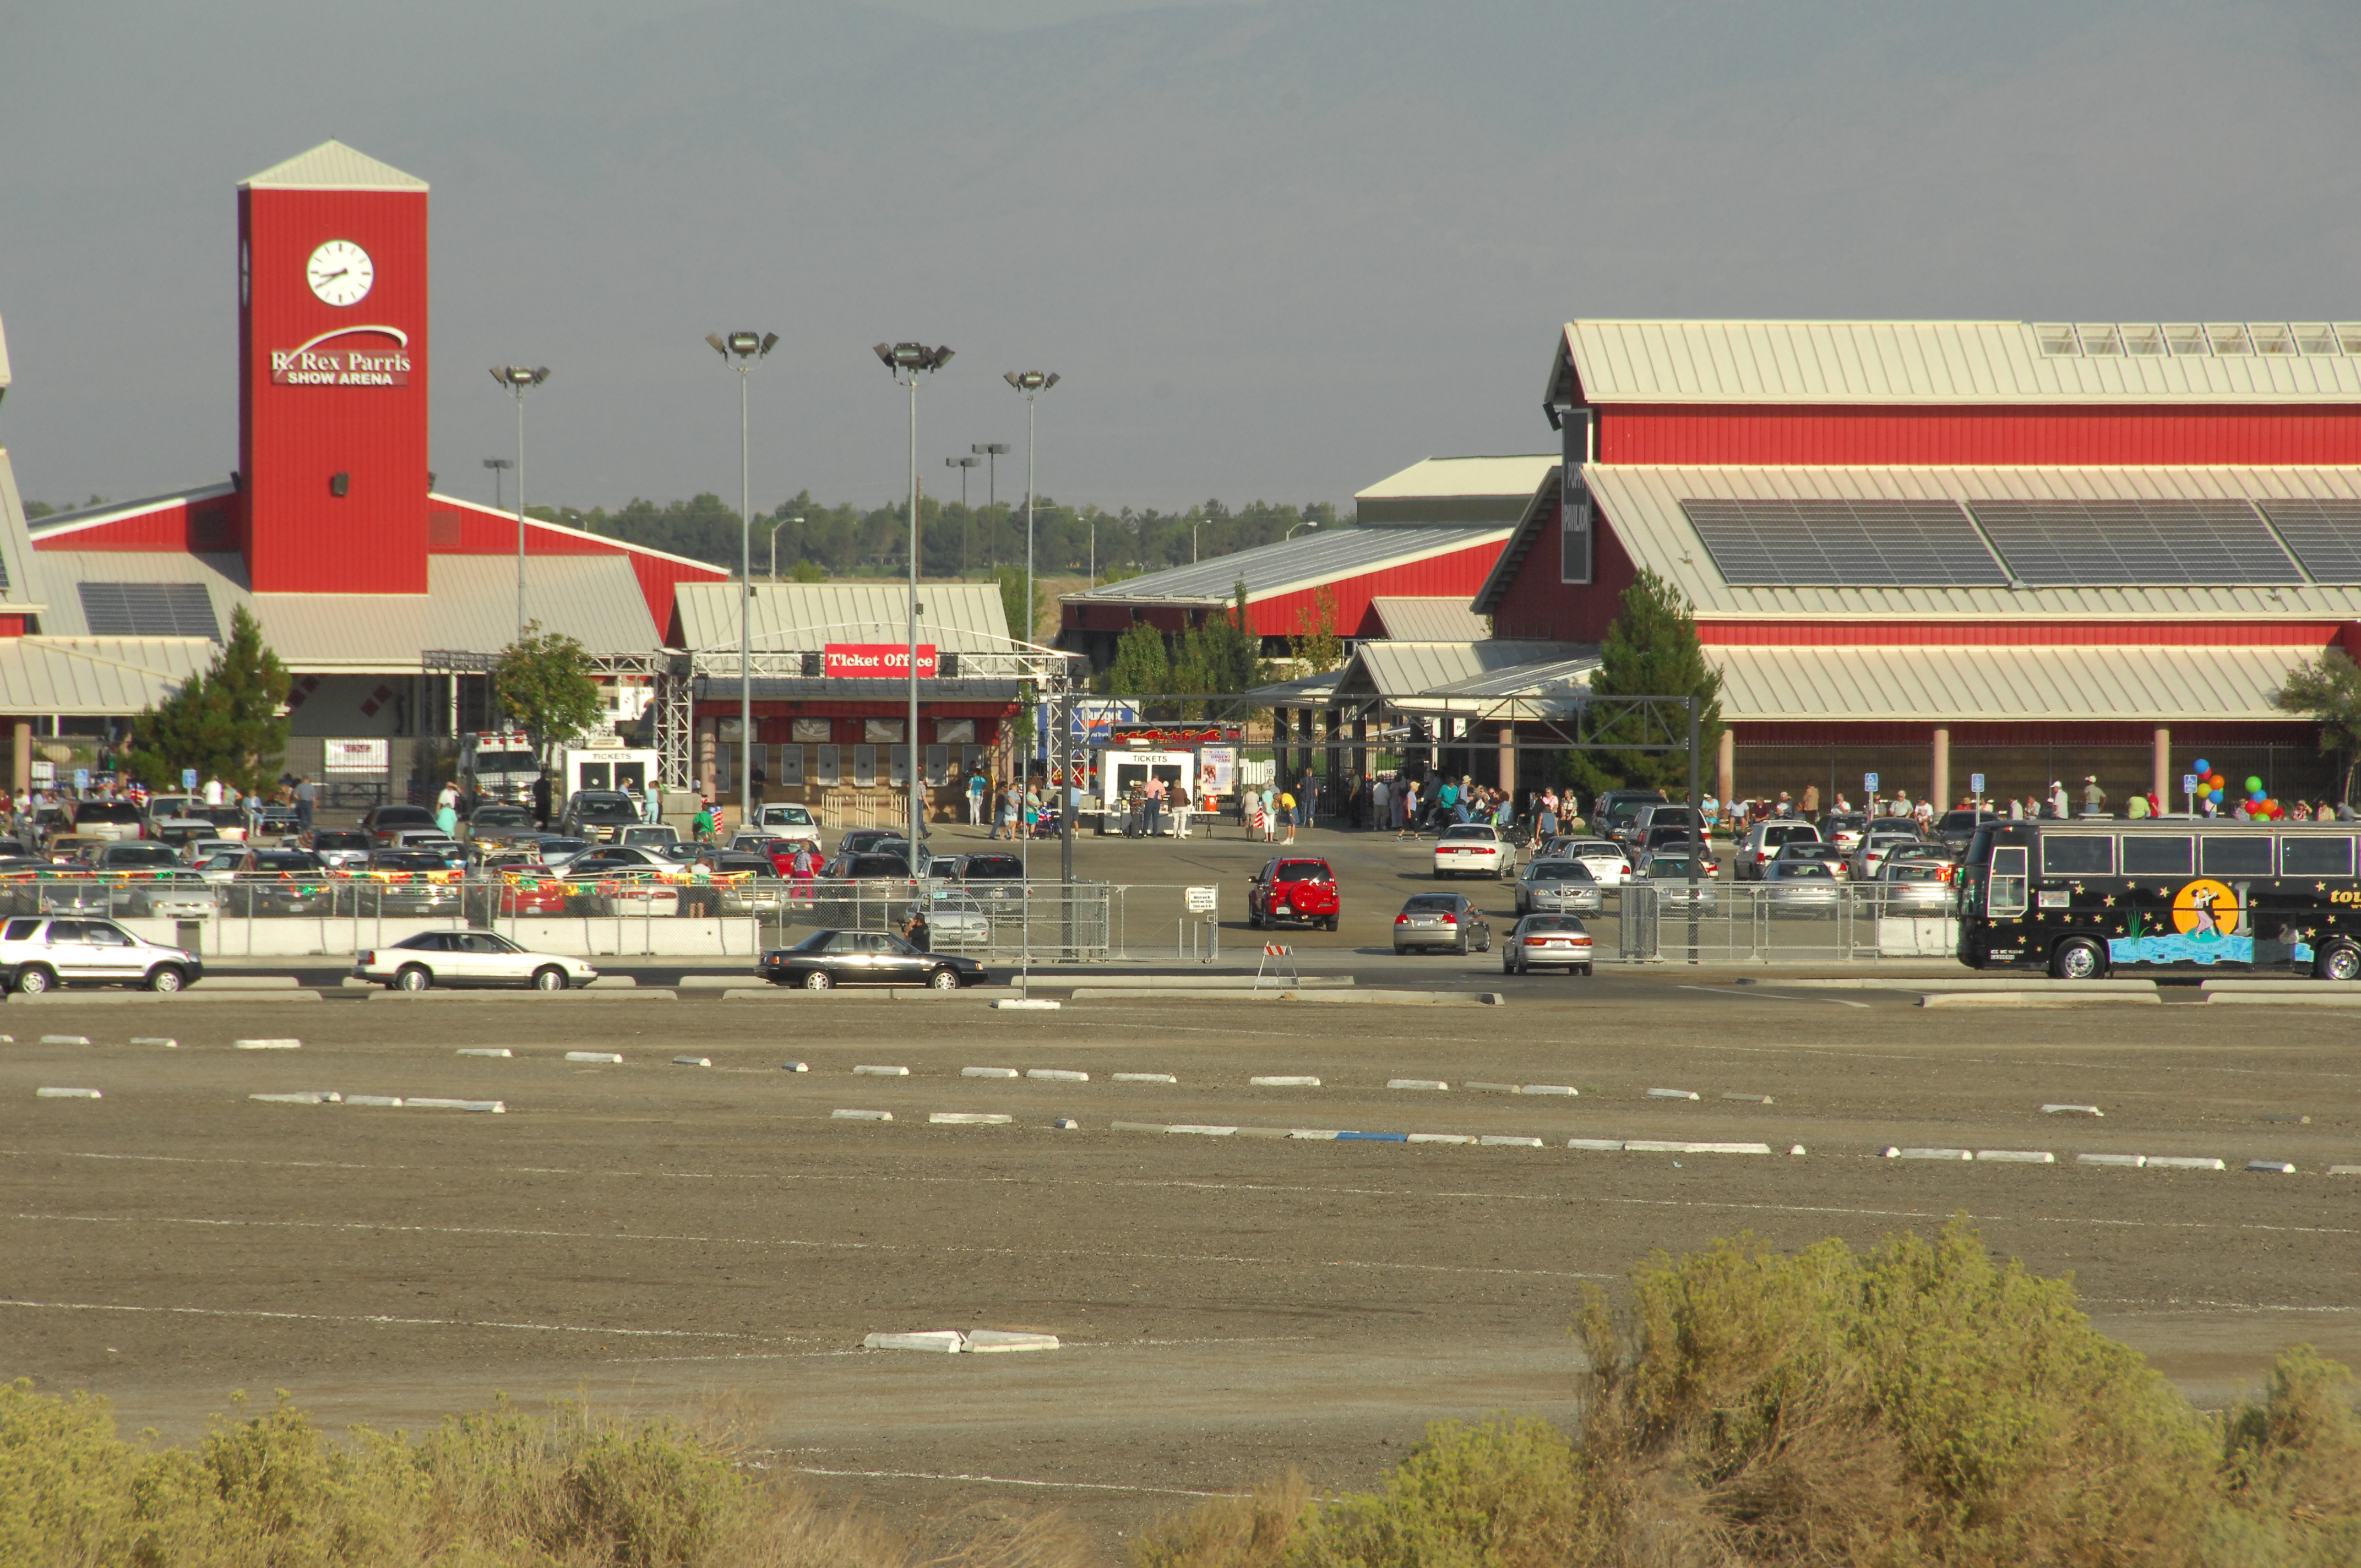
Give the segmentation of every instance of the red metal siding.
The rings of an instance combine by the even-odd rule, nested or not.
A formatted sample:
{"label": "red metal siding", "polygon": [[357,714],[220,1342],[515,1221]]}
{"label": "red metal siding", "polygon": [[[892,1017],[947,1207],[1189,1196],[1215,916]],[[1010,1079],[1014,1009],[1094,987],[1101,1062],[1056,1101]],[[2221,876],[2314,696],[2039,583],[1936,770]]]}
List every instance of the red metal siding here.
{"label": "red metal siding", "polygon": [[1563,584],[1560,527],[1554,518],[1542,523],[1540,537],[1520,565],[1493,615],[1494,632],[1499,637],[1591,642],[1601,641],[1620,609],[1620,594],[1637,578],[1635,567],[1601,511],[1595,525],[1594,581],[1587,585]]}
{"label": "red metal siding", "polygon": [[223,552],[236,548],[235,498],[225,496],[192,506],[177,503],[112,522],[47,536],[34,534],[34,548],[48,551],[146,553],[159,551]]}
{"label": "red metal siding", "polygon": [[[665,627],[673,620],[674,586],[683,582],[727,581],[730,574],[718,567],[684,563],[636,550],[623,541],[611,541],[544,525],[528,518],[526,549],[530,555],[579,555],[619,554],[627,555],[656,625]],[[515,515],[437,498],[428,517],[427,538],[430,554],[514,556],[517,543]]]}
{"label": "red metal siding", "polygon": [[1633,464],[1720,464],[1935,465],[2348,464],[2361,462],[2361,406],[2243,407],[2214,406],[1771,407],[1631,404],[1599,410],[1599,462]]}
{"label": "red metal siding", "polygon": [[[428,443],[427,197],[423,192],[241,190],[237,225],[248,294],[240,307],[240,459],[251,523],[247,556],[256,591],[423,593],[427,589],[425,537]],[[270,354],[297,348],[322,334],[364,325],[388,325],[404,334],[410,367],[404,387],[272,385]],[[303,272],[313,248],[330,239],[350,239],[370,254],[375,276],[369,293],[351,307],[335,308],[313,297]],[[331,494],[331,475],[349,476],[345,497]],[[363,340],[374,347],[392,347],[390,338]]]}
{"label": "red metal siding", "polygon": [[[1412,563],[1341,577],[1324,586],[1324,591],[1333,598],[1337,633],[1346,637],[1378,636],[1382,630],[1370,605],[1375,597],[1449,597],[1471,601],[1500,554],[1500,543],[1488,543],[1476,548],[1455,551]],[[1249,601],[1248,613],[1253,630],[1261,636],[1291,636],[1299,630],[1299,615],[1307,620],[1315,614],[1315,590],[1303,590]]]}
{"label": "red metal siding", "polygon": [[1699,621],[1700,642],[1726,646],[1839,646],[1938,645],[2075,646],[2165,645],[2194,647],[2273,646],[2324,648],[2353,633],[2351,623],[2295,620],[2190,623],[2174,620],[2064,621],[2028,620],[1967,621],[1872,620],[1833,621],[1790,621],[1767,620]]}

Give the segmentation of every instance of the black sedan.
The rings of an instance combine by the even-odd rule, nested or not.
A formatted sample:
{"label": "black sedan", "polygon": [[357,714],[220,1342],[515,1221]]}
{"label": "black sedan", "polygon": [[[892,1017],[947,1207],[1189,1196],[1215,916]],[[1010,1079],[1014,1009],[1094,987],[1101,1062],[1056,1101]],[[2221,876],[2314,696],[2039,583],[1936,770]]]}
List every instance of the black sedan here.
{"label": "black sedan", "polygon": [[773,984],[822,992],[841,984],[895,984],[949,991],[989,982],[983,965],[972,959],[925,952],[892,933],[823,929],[787,948],[764,951],[759,973]]}

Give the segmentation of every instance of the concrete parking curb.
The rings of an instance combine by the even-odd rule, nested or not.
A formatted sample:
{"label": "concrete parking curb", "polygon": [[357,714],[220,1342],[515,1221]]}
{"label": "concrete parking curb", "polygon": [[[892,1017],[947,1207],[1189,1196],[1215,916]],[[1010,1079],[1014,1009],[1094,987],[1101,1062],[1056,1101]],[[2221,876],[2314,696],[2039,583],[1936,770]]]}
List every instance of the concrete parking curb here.
{"label": "concrete parking curb", "polygon": [[8,1004],[42,1005],[121,1005],[236,1003],[247,1003],[322,1001],[318,990],[296,990],[159,992],[51,992],[36,994],[11,992],[5,999]]}
{"label": "concrete parking curb", "polygon": [[968,987],[945,991],[926,987],[836,987],[813,992],[798,987],[752,983],[741,981],[719,993],[723,1002],[773,1002],[785,1006],[834,1000],[956,1002],[1016,997],[1016,989],[1008,987]]}
{"label": "concrete parking curb", "polygon": [[38,1087],[35,1092],[36,1098],[51,1099],[97,1100],[104,1098],[102,1091],[89,1088],[50,1087]]}
{"label": "concrete parking curb", "polygon": [[2311,1006],[2342,1008],[2361,1008],[2361,994],[2347,992],[2325,992],[2309,995],[2269,992],[2215,992],[2205,994],[2201,1000],[2207,1005],[2279,1006]]}
{"label": "concrete parking curb", "polygon": [[1989,1006],[2065,1006],[2103,1004],[2161,1004],[2161,999],[2152,992],[2092,991],[2077,992],[2057,992],[2025,991],[1990,992],[1936,992],[1920,995],[1917,1004],[1922,1007]]}
{"label": "concrete parking curb", "polygon": [[372,1003],[450,1003],[490,1001],[585,1003],[647,1000],[676,1001],[678,993],[670,988],[634,988],[630,990],[600,991],[580,988],[547,992],[532,988],[445,988],[418,992],[404,992],[381,988],[371,991],[365,999]]}

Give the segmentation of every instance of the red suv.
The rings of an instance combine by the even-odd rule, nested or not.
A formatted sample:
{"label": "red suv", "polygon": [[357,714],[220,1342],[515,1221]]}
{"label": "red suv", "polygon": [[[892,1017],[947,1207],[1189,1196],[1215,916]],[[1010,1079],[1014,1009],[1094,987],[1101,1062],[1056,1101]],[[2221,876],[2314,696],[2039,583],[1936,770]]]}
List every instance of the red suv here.
{"label": "red suv", "polygon": [[1249,883],[1246,894],[1249,927],[1268,929],[1287,921],[1332,931],[1337,929],[1341,903],[1333,871],[1327,861],[1316,859],[1281,859],[1269,861]]}

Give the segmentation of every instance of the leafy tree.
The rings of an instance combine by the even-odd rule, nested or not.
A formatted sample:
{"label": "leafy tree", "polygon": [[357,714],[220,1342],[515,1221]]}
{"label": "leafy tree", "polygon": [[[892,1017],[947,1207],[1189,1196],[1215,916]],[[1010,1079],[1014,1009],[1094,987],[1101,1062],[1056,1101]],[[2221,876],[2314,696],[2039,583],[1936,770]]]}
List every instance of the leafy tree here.
{"label": "leafy tree", "polygon": [[1027,643],[1037,641],[1039,630],[1040,587],[1038,575],[1033,585],[1033,602],[1027,614],[1027,575],[1021,567],[1002,566],[994,574],[1000,594],[1010,637]]}
{"label": "leafy tree", "polygon": [[1165,695],[1173,689],[1172,674],[1163,634],[1147,621],[1137,621],[1126,630],[1118,641],[1113,663],[1106,674],[1107,690],[1115,696]]}
{"label": "leafy tree", "polygon": [[287,671],[263,641],[258,622],[244,606],[234,609],[229,640],[218,652],[208,673],[193,676],[163,703],[142,712],[134,722],[135,743],[128,761],[132,773],[153,787],[178,788],[183,769],[194,768],[203,776],[217,776],[247,793],[258,793],[277,781],[283,764],[288,725],[283,714],[291,685]]}
{"label": "leafy tree", "polygon": [[1344,663],[1343,641],[1335,623],[1337,608],[1333,592],[1324,587],[1314,591],[1312,606],[1309,611],[1299,609],[1296,616],[1297,631],[1290,641],[1291,652],[1298,664],[1300,674],[1318,674],[1334,670]]}
{"label": "leafy tree", "polygon": [[2320,724],[2322,751],[2340,752],[2345,762],[2338,799],[2350,801],[2356,761],[2361,758],[2361,667],[2341,648],[2328,648],[2315,660],[2303,662],[2291,670],[2284,685],[2271,695],[2274,705],[2282,710],[2309,718]]}
{"label": "leafy tree", "polygon": [[601,710],[599,686],[590,672],[588,656],[581,642],[566,634],[542,631],[539,621],[528,622],[523,636],[502,651],[492,674],[494,691],[501,709],[533,739],[536,751],[543,751],[584,731],[598,719]]}
{"label": "leafy tree", "polygon": [[1235,584],[1234,603],[1219,613],[1209,615],[1202,627],[1191,629],[1180,638],[1172,657],[1172,689],[1180,692],[1222,694],[1241,693],[1257,682],[1260,673],[1260,639],[1249,629],[1245,584],[1242,579]]}
{"label": "leafy tree", "polygon": [[[1590,680],[1594,696],[1698,696],[1702,701],[1698,744],[1701,759],[1714,755],[1723,728],[1719,700],[1722,679],[1704,657],[1689,602],[1672,584],[1644,568],[1620,597],[1620,607],[1602,648],[1602,664]],[[1587,797],[1618,787],[1653,787],[1685,795],[1689,765],[1686,752],[1564,752],[1562,773]],[[1664,739],[1661,725],[1644,734],[1642,721],[1635,717],[1605,722],[1592,731],[1599,740],[1632,743]]]}
{"label": "leafy tree", "polygon": [[798,583],[816,583],[825,581],[827,576],[825,569],[808,559],[799,558],[796,563],[790,574],[790,580]]}

